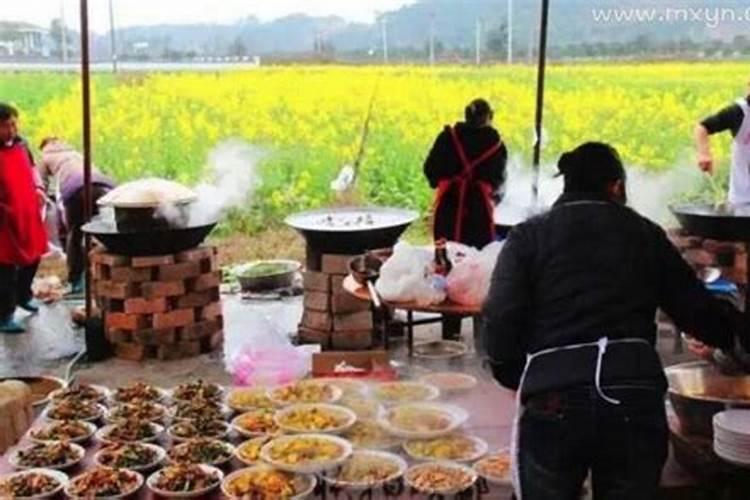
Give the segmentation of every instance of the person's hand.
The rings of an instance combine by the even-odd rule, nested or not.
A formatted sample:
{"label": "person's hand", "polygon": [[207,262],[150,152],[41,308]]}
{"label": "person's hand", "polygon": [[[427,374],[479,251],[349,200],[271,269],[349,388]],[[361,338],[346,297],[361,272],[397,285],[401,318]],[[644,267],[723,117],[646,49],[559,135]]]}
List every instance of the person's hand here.
{"label": "person's hand", "polygon": [[698,165],[701,170],[702,171],[711,175],[713,175],[714,171],[714,159],[711,153],[703,152],[698,154]]}
{"label": "person's hand", "polygon": [[715,348],[711,347],[696,339],[692,337],[687,335],[683,335],[686,344],[689,351],[701,359],[705,361],[713,362],[715,358],[714,357]]}

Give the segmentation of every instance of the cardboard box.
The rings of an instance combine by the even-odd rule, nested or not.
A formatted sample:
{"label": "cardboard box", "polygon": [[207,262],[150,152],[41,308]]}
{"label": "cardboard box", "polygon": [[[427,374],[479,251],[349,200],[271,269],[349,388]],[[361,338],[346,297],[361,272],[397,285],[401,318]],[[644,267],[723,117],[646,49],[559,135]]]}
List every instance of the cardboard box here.
{"label": "cardboard box", "polygon": [[312,361],[312,370],[313,376],[318,377],[330,376],[335,373],[336,366],[342,363],[365,370],[365,373],[361,373],[355,374],[360,376],[373,373],[380,371],[387,371],[392,372],[389,362],[389,357],[387,352],[382,350],[372,350],[374,351],[354,352],[332,351],[313,354]]}

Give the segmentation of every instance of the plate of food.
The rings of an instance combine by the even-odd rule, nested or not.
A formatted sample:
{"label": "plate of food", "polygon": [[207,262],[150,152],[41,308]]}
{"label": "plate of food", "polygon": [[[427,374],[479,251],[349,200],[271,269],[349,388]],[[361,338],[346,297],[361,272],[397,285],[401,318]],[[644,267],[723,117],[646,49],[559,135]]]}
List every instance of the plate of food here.
{"label": "plate of food", "polygon": [[355,449],[361,449],[384,450],[396,448],[402,445],[403,439],[392,436],[388,433],[374,420],[359,420],[341,436],[350,441]]}
{"label": "plate of food", "polygon": [[44,415],[47,420],[61,421],[78,420],[93,422],[100,419],[106,413],[106,408],[95,401],[87,400],[64,399],[55,401],[45,410]]}
{"label": "plate of food", "polygon": [[227,397],[227,405],[233,410],[237,412],[242,413],[256,409],[263,408],[269,408],[274,406],[268,395],[268,390],[264,387],[254,387],[252,388],[236,388],[231,390]]}
{"label": "plate of food", "polygon": [[189,382],[184,384],[180,384],[171,391],[171,396],[174,401],[191,401],[199,399],[214,401],[222,401],[225,395],[224,390],[220,385],[203,381],[199,380]]}
{"label": "plate of food", "polygon": [[105,403],[109,395],[109,390],[105,387],[100,385],[86,384],[82,384],[72,387],[66,387],[55,390],[49,396],[52,401],[69,400],[81,400]]}
{"label": "plate of food", "polygon": [[53,441],[68,441],[78,444],[87,442],[93,437],[97,430],[97,426],[90,422],[72,420],[74,421],[55,421],[49,422],[38,428],[32,429],[29,433],[29,439],[35,443],[41,443]]}
{"label": "plate of food", "polygon": [[385,382],[376,386],[374,390],[374,395],[377,400],[384,404],[393,405],[404,403],[433,401],[439,397],[440,391],[434,386],[420,382],[405,381],[403,382]]}
{"label": "plate of food", "polygon": [[151,422],[133,421],[128,421],[115,424],[108,425],[100,429],[96,434],[97,439],[106,444],[121,442],[136,442],[147,443],[156,441],[160,436],[164,430],[162,426]]}
{"label": "plate of food", "polygon": [[326,433],[337,434],[345,431],[357,421],[357,415],[351,410],[342,406],[326,404],[296,404],[280,410],[275,414],[274,419],[277,425],[282,431],[290,433]]}
{"label": "plate of food", "polygon": [[446,496],[459,494],[473,487],[477,479],[477,473],[471,468],[452,462],[429,462],[413,466],[407,471],[404,477],[408,486],[422,493],[430,495],[441,495]]}
{"label": "plate of food", "polygon": [[238,461],[248,466],[253,466],[257,465],[261,462],[260,453],[263,446],[273,439],[273,436],[261,436],[263,437],[254,438],[246,441],[239,445],[235,450],[235,456]]}
{"label": "plate of food", "polygon": [[432,403],[415,403],[397,406],[384,413],[378,421],[385,430],[393,435],[407,439],[431,439],[451,434],[463,425],[468,419],[468,413],[461,408],[451,405]]}
{"label": "plate of food", "polygon": [[425,342],[414,344],[414,356],[419,358],[431,360],[446,360],[461,357],[467,354],[468,350],[466,346],[463,342],[447,340],[438,340]]}
{"label": "plate of food", "polygon": [[133,403],[121,403],[109,409],[105,416],[105,420],[109,423],[117,423],[123,421],[137,420],[160,423],[164,421],[167,416],[167,409],[163,405],[149,401],[140,401]]}
{"label": "plate of food", "polygon": [[352,445],[344,439],[334,436],[322,434],[301,434],[289,436],[281,436],[272,440],[262,447],[260,455],[262,460],[278,469],[294,473],[313,474],[334,468],[344,462],[352,454]]}
{"label": "plate of food", "polygon": [[339,488],[357,491],[380,487],[398,479],[406,472],[408,466],[405,460],[395,454],[381,451],[369,450],[353,451],[351,456],[342,464],[325,476],[325,481]]}
{"label": "plate of food", "polygon": [[478,474],[490,483],[503,486],[508,486],[512,484],[512,458],[509,450],[505,449],[489,454],[474,464],[474,469]]}
{"label": "plate of food", "polygon": [[163,389],[141,382],[134,382],[118,388],[112,394],[112,400],[117,403],[130,403],[140,401],[148,401],[157,403],[166,401],[168,398],[168,393]]}
{"label": "plate of food", "polygon": [[316,480],[312,475],[292,473],[276,470],[266,465],[259,465],[239,470],[227,476],[222,485],[222,492],[225,497],[234,500],[252,499],[257,500],[300,500],[306,498],[315,490]]}
{"label": "plate of food", "polygon": [[179,442],[202,437],[214,439],[224,439],[228,437],[231,427],[226,422],[219,420],[185,420],[179,421],[168,428],[167,433],[174,441]]}
{"label": "plate of food", "polygon": [[337,386],[330,383],[313,380],[305,380],[289,384],[269,390],[269,397],[273,403],[279,406],[284,406],[301,403],[334,403],[340,399],[342,395],[342,389]]}
{"label": "plate of food", "polygon": [[224,477],[223,472],[216,467],[200,464],[181,464],[166,467],[152,474],[147,481],[148,488],[155,494],[165,498],[195,498],[203,496],[212,491],[220,485]]}
{"label": "plate of food", "polygon": [[231,425],[234,430],[243,437],[252,438],[267,435],[276,435],[281,433],[281,429],[278,426],[274,418],[275,414],[275,410],[266,408],[251,411],[238,416],[233,419]]}
{"label": "plate of food", "polygon": [[424,375],[419,380],[424,383],[437,387],[443,393],[452,393],[469,391],[473,389],[477,386],[478,382],[476,378],[467,374],[456,372],[438,372]]}
{"label": "plate of food", "polygon": [[354,378],[346,377],[328,377],[324,378],[316,378],[315,381],[331,384],[341,389],[342,391],[342,397],[357,397],[355,396],[363,397],[367,395],[369,391],[369,387],[366,382]]}
{"label": "plate of food", "polygon": [[191,401],[179,401],[176,405],[171,408],[170,416],[176,420],[226,420],[233,412],[219,401],[202,399],[199,398]]}
{"label": "plate of food", "polygon": [[337,403],[354,411],[358,418],[359,419],[377,419],[383,411],[383,406],[377,401],[371,398],[360,396],[350,396],[341,397],[343,398]]}
{"label": "plate of food", "polygon": [[94,459],[95,463],[102,466],[119,469],[123,468],[139,472],[143,472],[155,469],[163,462],[166,457],[166,451],[159,446],[153,444],[143,443],[113,443],[104,447],[95,454]]}
{"label": "plate of food", "polygon": [[409,457],[415,460],[424,461],[434,460],[441,461],[472,462],[477,460],[486,454],[488,449],[487,443],[483,440],[475,436],[459,435],[451,435],[425,440],[410,440],[403,444],[403,448]]}
{"label": "plate of food", "polygon": [[215,439],[203,438],[199,438],[185,442],[174,447],[169,451],[168,456],[171,464],[202,464],[220,467],[228,463],[232,458],[235,452],[234,447],[230,444]]}
{"label": "plate of food", "polygon": [[40,500],[55,497],[63,490],[68,481],[68,476],[61,472],[54,470],[35,468],[10,474],[0,478],[0,498],[6,499],[25,500]]}
{"label": "plate of food", "polygon": [[8,459],[9,463],[18,470],[45,468],[49,469],[62,470],[70,468],[80,463],[83,459],[85,455],[85,450],[79,445],[63,441],[54,441],[40,444],[35,444],[22,448],[18,449],[11,454]]}
{"label": "plate of food", "polygon": [[66,485],[65,492],[69,498],[77,500],[96,500],[103,499],[112,500],[125,498],[136,493],[143,486],[144,478],[140,473],[126,469],[120,469],[98,466],[74,478]]}

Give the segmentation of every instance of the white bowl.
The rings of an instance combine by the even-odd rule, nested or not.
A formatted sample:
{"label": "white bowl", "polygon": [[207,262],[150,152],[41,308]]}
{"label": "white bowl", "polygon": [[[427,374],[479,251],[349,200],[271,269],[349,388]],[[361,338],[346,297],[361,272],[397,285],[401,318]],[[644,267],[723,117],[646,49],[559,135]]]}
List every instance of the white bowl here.
{"label": "white bowl", "polygon": [[[78,444],[70,443],[70,446],[74,451],[77,457],[63,464],[57,465],[51,465],[43,467],[35,466],[25,466],[20,464],[19,459],[19,454],[23,451],[39,445],[37,444],[23,448],[17,449],[8,457],[8,462],[15,468],[19,470],[28,470],[42,468],[57,470],[63,470],[71,468],[80,463],[85,457],[85,449]],[[42,443],[42,445],[53,444],[60,443],[56,441],[50,441],[52,442]]]}
{"label": "white bowl", "polygon": [[[110,394],[110,392],[108,388],[104,386],[95,384],[83,384],[90,387],[100,394],[96,401],[104,404],[106,402]],[[64,392],[68,390],[68,387],[63,387],[52,392],[49,396],[50,400],[54,403],[54,401],[63,397]]]}
{"label": "white bowl", "polygon": [[[383,404],[392,405],[396,405],[408,403],[423,402],[432,401],[440,397],[440,390],[436,387],[422,382],[406,381],[400,382],[384,382],[376,386],[373,390],[374,397]],[[401,398],[393,399],[380,392],[391,387],[406,387],[416,389],[422,392],[425,396],[414,398]]]}
{"label": "white bowl", "polygon": [[[355,450],[394,450],[401,447],[404,439],[393,436],[383,429],[381,425],[376,420],[370,419],[358,419],[357,423],[345,433],[341,436],[351,442]],[[382,439],[374,442],[367,442],[361,445],[356,443],[352,434],[356,429],[360,425],[374,426],[382,435]]]}
{"label": "white bowl", "polygon": [[[158,387],[152,386],[158,394],[157,398],[151,401],[155,403],[159,403],[163,404],[169,400],[169,393],[165,389]],[[110,399],[113,403],[117,404],[124,403],[130,403],[131,401],[122,400],[117,397],[117,389],[110,391]]]}
{"label": "white bowl", "polygon": [[[412,440],[405,442],[402,446],[405,453],[412,459],[418,461],[424,461],[445,460],[457,462],[473,462],[484,456],[488,450],[488,444],[483,440],[475,436],[461,435],[456,435],[455,438],[461,438],[471,441],[474,446],[474,451],[472,454],[458,458],[446,458],[446,459],[435,457],[424,456],[417,453],[412,448],[413,443],[421,441],[430,441],[428,440]],[[445,436],[444,439],[448,439],[452,436]]]}
{"label": "white bowl", "polygon": [[[265,407],[256,405],[241,405],[232,402],[232,397],[235,393],[248,392],[261,394],[267,398],[268,396],[268,390],[264,387],[237,387],[228,392],[226,400],[227,406],[232,410],[238,413],[243,413]],[[270,407],[274,404],[268,399],[269,405],[265,406],[266,407]]]}
{"label": "white bowl", "polygon": [[[314,474],[331,469],[341,464],[353,453],[352,445],[346,440],[335,436],[324,434],[299,434],[290,436],[281,436],[272,440],[261,448],[260,456],[263,461],[278,469],[289,472],[305,474]],[[272,459],[271,454],[271,450],[275,445],[293,440],[305,438],[314,438],[330,442],[337,445],[341,448],[341,452],[340,456],[333,459],[319,460],[315,460],[300,464],[287,464],[283,462]]]}
{"label": "white bowl", "polygon": [[[101,442],[105,444],[123,442],[123,441],[111,439],[108,436],[109,432],[118,424],[112,424],[101,428],[96,434],[96,438]],[[148,423],[153,430],[153,437],[131,442],[150,443],[156,442],[164,431],[163,426],[150,422]]]}
{"label": "white bowl", "polygon": [[[342,406],[327,404],[296,404],[285,408],[275,413],[274,420],[277,426],[282,430],[289,433],[310,433],[337,434],[344,432],[353,426],[357,420],[357,415],[350,409]],[[340,424],[334,428],[326,429],[305,429],[283,424],[283,419],[291,413],[297,411],[311,411],[315,409],[319,409],[340,416]]]}
{"label": "white bowl", "polygon": [[[34,434],[41,431],[56,425],[59,425],[63,422],[57,421],[50,421],[42,426],[30,430],[28,434],[29,440],[34,443],[44,443],[53,441],[57,441],[54,439],[43,439],[37,438]],[[97,430],[97,426],[91,422],[81,421],[75,421],[87,428],[87,436],[67,440],[70,442],[78,444],[87,442],[93,437]]]}
{"label": "white bowl", "polygon": [[326,383],[339,387],[341,389],[344,396],[361,396],[363,397],[368,395],[370,389],[367,383],[359,379],[348,377],[327,377],[323,378],[316,378],[315,381]]}
{"label": "white bowl", "polygon": [[[476,377],[466,374],[458,372],[439,372],[435,373],[429,373],[419,378],[420,381],[438,388],[443,393],[455,393],[469,391],[473,389],[478,385],[478,381]],[[457,381],[457,384],[452,386],[443,381],[441,382],[441,378],[447,379],[452,378]]]}
{"label": "white bowl", "polygon": [[[216,462],[208,463],[203,463],[204,465],[208,465],[216,467],[221,467],[225,465],[230,462],[235,455],[235,447],[228,443],[215,439],[207,439],[204,441],[209,441],[213,444],[218,444],[222,446],[226,452],[228,456],[224,459]],[[197,440],[193,441],[187,441],[173,447],[167,455],[171,463],[172,460],[171,455],[172,451],[178,450],[178,449],[186,447]]]}
{"label": "white bowl", "polygon": [[[137,492],[144,485],[144,478],[140,473],[125,469],[119,469],[129,474],[136,479],[136,485],[130,490],[119,495],[105,496],[100,496],[92,497],[96,500],[117,500],[129,497]],[[74,495],[70,490],[77,480],[86,474],[92,471],[88,471],[76,477],[69,481],[65,489],[65,492],[68,497],[73,500],[91,500],[90,496],[82,497]]]}
{"label": "white bowl", "polygon": [[[119,403],[107,410],[104,416],[104,421],[110,424],[117,423],[118,421],[129,420],[125,418],[116,416],[115,413],[122,408],[129,405],[133,405],[133,403]],[[164,405],[157,403],[153,403],[156,408],[161,412],[161,416],[147,420],[156,423],[163,423],[168,417],[168,410]]]}
{"label": "white bowl", "polygon": [[[465,410],[457,406],[437,403],[414,403],[393,407],[381,416],[378,421],[385,430],[395,436],[407,439],[430,439],[440,437],[451,434],[463,425],[468,419],[469,415]],[[403,428],[393,424],[389,418],[393,412],[408,410],[431,412],[437,412],[449,417],[450,421],[448,425],[442,429],[428,430],[415,430]]]}
{"label": "white bowl", "polygon": [[223,472],[218,468],[207,465],[197,465],[206,472],[215,474],[218,479],[218,481],[208,487],[198,490],[190,492],[172,492],[158,489],[155,485],[164,470],[164,468],[150,475],[147,481],[148,488],[155,494],[165,498],[195,498],[203,496],[220,486],[224,478]]}
{"label": "white bowl", "polygon": [[[129,467],[128,469],[138,472],[145,472],[156,468],[165,460],[167,453],[165,449],[156,445],[148,443],[125,443],[128,445],[132,445],[141,446],[150,449],[156,453],[156,458],[151,463],[138,466]],[[94,456],[94,462],[98,465],[106,467],[111,467],[110,465],[104,464],[101,461],[102,456],[107,449],[100,449]]]}
{"label": "white bowl", "polygon": [[[210,383],[205,384],[210,385],[216,386],[219,390],[219,394],[212,398],[207,399],[211,401],[223,402],[225,399],[227,393],[225,388],[218,384]],[[173,402],[188,402],[193,399],[187,399],[183,397],[175,397],[175,392],[179,386],[173,388],[168,391],[168,393]]]}
{"label": "white bowl", "polygon": [[274,412],[271,410],[265,409],[260,409],[244,413],[234,418],[231,423],[231,427],[241,436],[247,438],[253,438],[260,437],[268,435],[276,435],[281,433],[281,429],[278,429],[277,432],[270,434],[266,432],[257,432],[249,431],[243,427],[239,425],[239,421],[248,414],[252,414],[258,412],[265,411],[269,411]]}
{"label": "white bowl", "polygon": [[[301,500],[309,496],[314,490],[317,483],[315,476],[306,474],[294,474],[294,480],[297,484],[295,488],[297,493],[289,498],[289,500]],[[223,495],[227,498],[233,500],[239,500],[242,498],[231,495],[228,490],[228,484],[238,477],[249,472],[264,470],[272,470],[272,467],[265,465],[256,465],[247,468],[238,470],[226,477],[222,483],[221,490]]]}
{"label": "white bowl", "polygon": [[501,455],[510,457],[510,451],[507,449],[504,449],[491,453],[475,463],[473,467],[479,476],[484,478],[489,483],[501,486],[509,486],[513,483],[511,478],[512,472],[510,467],[506,476],[498,476],[482,472],[482,463],[496,456]]}
{"label": "white bowl", "polygon": [[[178,409],[177,404],[182,403],[187,403],[184,401],[177,401],[175,405],[170,408],[168,412],[168,417],[174,421],[186,421],[195,420],[195,418],[191,418],[182,416],[177,416]],[[219,420],[226,420],[230,418],[234,413],[230,408],[216,401],[219,415]]]}
{"label": "white bowl", "polygon": [[[430,495],[441,495],[446,496],[455,495],[473,487],[478,477],[477,473],[471,468],[454,462],[440,461],[433,461],[412,466],[405,474],[405,480],[407,485],[422,493]],[[424,468],[428,468],[438,466],[463,471],[471,477],[470,484],[460,487],[440,489],[426,488],[419,488],[414,485],[410,476],[414,473]]]}
{"label": "white bowl", "polygon": [[[407,470],[408,466],[405,460],[396,454],[382,451],[370,450],[354,451],[347,461],[340,465],[332,474],[323,476],[326,482],[339,488],[355,491],[361,491],[373,488],[378,488],[402,477]],[[399,469],[388,477],[382,480],[367,482],[350,482],[337,479],[337,475],[347,462],[359,458],[371,458],[390,462]]]}
{"label": "white bowl", "polygon": [[260,443],[259,452],[266,443],[274,438],[271,436],[262,436],[256,438],[250,439],[242,443],[235,448],[234,456],[236,460],[244,465],[249,467],[253,467],[260,464],[262,460],[260,456],[254,461],[249,460],[241,456],[240,450],[245,446],[252,444]]}
{"label": "white bowl", "polygon": [[40,468],[34,468],[6,475],[0,477],[0,482],[14,478],[32,474],[38,474],[47,476],[57,481],[59,485],[56,489],[48,493],[27,497],[12,497],[16,500],[40,500],[55,497],[64,489],[68,482],[68,476],[60,471]]}
{"label": "white bowl", "polygon": [[[268,392],[269,399],[277,406],[287,406],[295,404],[320,403],[334,403],[341,399],[343,392],[339,386],[326,382],[320,382],[315,379],[306,379],[297,382],[276,387],[269,389]],[[324,401],[286,401],[278,398],[275,394],[276,391],[289,387],[293,387],[299,384],[317,384],[326,385],[331,388],[331,396]]]}
{"label": "white bowl", "polygon": [[[179,424],[185,422],[177,422],[167,428],[167,434],[174,442],[179,443],[185,442],[194,439],[204,436],[194,436],[188,438],[182,437],[175,435],[174,431],[174,427]],[[232,428],[229,424],[223,421],[217,420],[216,423],[220,423],[224,429],[223,433],[219,435],[215,436],[205,436],[206,437],[213,439],[224,440],[228,439]]]}
{"label": "white bowl", "polygon": [[[88,418],[80,418],[76,420],[79,420],[89,422],[94,422],[102,418],[106,414],[107,409],[104,405],[98,404],[97,406],[98,410],[96,415]],[[54,401],[44,410],[43,414],[44,418],[48,421],[57,422],[64,421],[68,419],[59,419],[53,418],[50,414],[55,407]]]}

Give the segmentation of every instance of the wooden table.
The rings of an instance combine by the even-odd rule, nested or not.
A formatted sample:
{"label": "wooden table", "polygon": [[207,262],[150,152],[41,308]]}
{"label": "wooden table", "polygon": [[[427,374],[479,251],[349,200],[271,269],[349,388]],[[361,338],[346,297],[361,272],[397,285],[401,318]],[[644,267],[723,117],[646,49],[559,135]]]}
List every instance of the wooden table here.
{"label": "wooden table", "polygon": [[[405,311],[407,315],[407,320],[406,324],[407,330],[408,352],[410,357],[413,356],[414,338],[414,327],[427,324],[441,322],[444,315],[456,316],[461,318],[476,317],[481,314],[481,306],[466,306],[447,300],[442,303],[434,305],[425,305],[414,302],[398,302],[386,301],[381,298],[384,306]],[[344,280],[343,287],[348,293],[364,301],[372,301],[367,287],[358,284],[353,276],[349,275]],[[441,318],[429,318],[414,320],[414,312],[440,314]],[[384,347],[388,350],[389,337],[387,328],[381,328]],[[479,323],[475,322],[475,330]]]}

